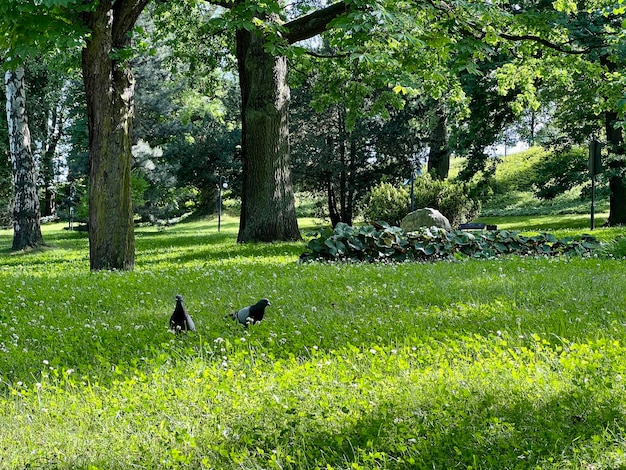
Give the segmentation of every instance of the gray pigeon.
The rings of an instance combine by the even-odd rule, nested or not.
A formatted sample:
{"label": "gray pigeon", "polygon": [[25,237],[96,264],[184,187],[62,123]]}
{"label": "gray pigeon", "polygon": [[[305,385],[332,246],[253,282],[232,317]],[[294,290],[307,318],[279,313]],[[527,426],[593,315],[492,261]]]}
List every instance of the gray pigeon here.
{"label": "gray pigeon", "polygon": [[244,324],[247,328],[247,326],[252,323],[256,323],[260,322],[263,318],[265,313],[265,308],[271,305],[269,300],[267,298],[263,298],[253,305],[243,308],[238,311],[232,313],[233,320],[238,320],[240,324]]}
{"label": "gray pigeon", "polygon": [[196,329],[193,320],[187,312],[183,304],[183,297],[180,295],[176,295],[176,305],[173,313],[170,319],[170,328],[178,334],[183,331],[196,331]]}

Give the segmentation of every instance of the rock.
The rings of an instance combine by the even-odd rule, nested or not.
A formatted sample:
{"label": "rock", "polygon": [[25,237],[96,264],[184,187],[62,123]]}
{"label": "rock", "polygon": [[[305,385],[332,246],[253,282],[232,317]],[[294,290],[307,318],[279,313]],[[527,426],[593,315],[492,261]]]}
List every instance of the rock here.
{"label": "rock", "polygon": [[428,208],[424,208],[422,209],[418,209],[406,215],[401,222],[400,227],[406,232],[415,231],[423,227],[431,227],[433,226],[442,228],[448,231],[452,230],[451,224],[447,218],[436,209]]}

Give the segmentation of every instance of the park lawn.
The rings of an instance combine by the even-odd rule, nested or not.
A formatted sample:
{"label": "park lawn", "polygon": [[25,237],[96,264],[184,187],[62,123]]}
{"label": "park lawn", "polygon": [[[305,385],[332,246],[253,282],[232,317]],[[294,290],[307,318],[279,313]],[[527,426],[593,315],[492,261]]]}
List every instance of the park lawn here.
{"label": "park lawn", "polygon": [[608,213],[600,213],[595,215],[594,220],[594,230],[591,230],[591,221],[590,214],[565,214],[556,216],[550,215],[515,216],[499,217],[481,217],[476,221],[488,224],[495,224],[501,229],[524,231],[542,231],[569,230],[580,232],[584,232],[592,234],[594,231],[601,234],[605,231],[603,225],[608,218]]}
{"label": "park lawn", "polygon": [[[0,231],[0,294],[4,301],[0,327],[0,468],[114,469],[119,468],[312,469],[497,468],[594,469],[626,467],[626,276],[624,261],[600,257],[556,259],[511,258],[498,260],[409,264],[298,264],[305,242],[236,245],[237,220],[226,218],[218,235],[215,221],[192,221],[165,228],[138,228],[135,272],[89,272],[87,234],[62,230],[62,225],[45,226],[44,236],[51,247],[18,254],[9,253],[10,231]],[[265,321],[246,330],[223,317],[231,311],[267,296],[271,301]],[[199,332],[177,337],[166,330],[176,294],[182,294]],[[618,229],[596,229],[601,240],[624,233]]]}

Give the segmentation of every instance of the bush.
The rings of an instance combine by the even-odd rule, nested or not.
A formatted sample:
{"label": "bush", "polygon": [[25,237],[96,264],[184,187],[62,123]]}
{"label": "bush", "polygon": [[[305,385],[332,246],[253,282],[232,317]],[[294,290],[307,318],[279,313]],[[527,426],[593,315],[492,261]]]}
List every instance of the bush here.
{"label": "bush", "polygon": [[410,201],[410,195],[408,191],[403,188],[398,188],[389,183],[382,182],[371,189],[365,199],[365,205],[364,214],[366,219],[372,221],[384,221],[392,225],[399,225],[401,221],[408,212]]}
{"label": "bush", "polygon": [[534,192],[536,196],[542,199],[553,199],[557,196],[589,180],[590,178],[588,168],[588,157],[584,148],[577,148],[564,151],[555,150],[546,154],[544,158],[535,165],[536,185]]}
{"label": "bush", "polygon": [[607,243],[603,246],[601,251],[603,255],[609,258],[622,259],[626,259],[626,237],[620,235],[613,240]]}
{"label": "bush", "polygon": [[468,222],[476,218],[480,211],[480,202],[474,199],[470,195],[470,185],[466,183],[450,181],[433,180],[428,174],[415,180],[414,196],[415,200],[414,205],[416,209],[429,207],[437,210],[447,217],[453,227],[463,223]]}

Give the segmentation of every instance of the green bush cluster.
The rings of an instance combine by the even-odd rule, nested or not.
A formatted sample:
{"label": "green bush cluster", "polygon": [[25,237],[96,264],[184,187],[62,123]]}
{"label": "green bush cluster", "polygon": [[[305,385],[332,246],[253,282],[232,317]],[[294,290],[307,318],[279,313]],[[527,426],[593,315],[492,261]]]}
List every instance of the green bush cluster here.
{"label": "green bush cluster", "polygon": [[429,207],[437,210],[447,217],[453,227],[461,224],[472,220],[477,217],[480,211],[480,202],[470,196],[470,184],[447,180],[443,181],[434,179],[429,175],[425,175],[416,180],[414,192],[415,201],[414,202],[415,208],[422,208]]}
{"label": "green bush cluster", "polygon": [[[416,209],[429,207],[437,210],[447,217],[453,226],[473,220],[478,216],[480,209],[480,203],[470,195],[470,185],[450,180],[442,181],[433,179],[430,175],[425,175],[415,180],[414,191],[414,205]],[[398,188],[389,183],[383,182],[374,187],[366,196],[364,214],[367,221],[384,221],[389,224],[397,226],[408,212],[410,205],[410,192],[402,187]]]}
{"label": "green bush cluster", "polygon": [[364,214],[365,218],[372,221],[383,220],[392,225],[399,225],[401,221],[408,212],[410,203],[410,195],[408,191],[402,187],[398,187],[386,182],[382,182],[372,188],[366,196]]}
{"label": "green bush cluster", "polygon": [[541,199],[551,200],[569,190],[588,181],[589,180],[588,163],[588,158],[584,148],[568,149],[564,151],[556,151],[546,153],[545,157],[534,165],[536,179],[534,187],[534,194]]}
{"label": "green bush cluster", "polygon": [[459,231],[448,232],[436,227],[424,228],[415,232],[405,233],[401,228],[382,223],[376,223],[360,227],[352,227],[346,224],[340,223],[333,230],[329,228],[321,231],[318,237],[311,240],[307,246],[309,250],[301,255],[301,261],[327,260],[338,261],[364,261],[368,262],[391,261],[431,261],[445,259],[492,258],[508,254],[530,256],[585,255],[599,247],[599,242],[591,235],[582,235],[558,240],[553,235],[544,233],[533,236],[523,236],[519,232],[503,230],[478,233]]}

